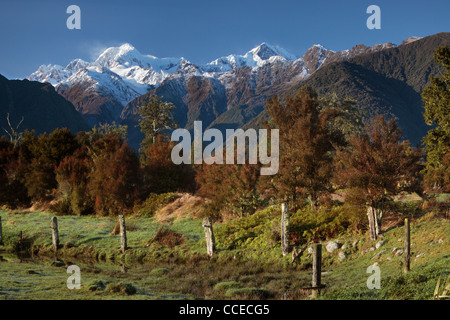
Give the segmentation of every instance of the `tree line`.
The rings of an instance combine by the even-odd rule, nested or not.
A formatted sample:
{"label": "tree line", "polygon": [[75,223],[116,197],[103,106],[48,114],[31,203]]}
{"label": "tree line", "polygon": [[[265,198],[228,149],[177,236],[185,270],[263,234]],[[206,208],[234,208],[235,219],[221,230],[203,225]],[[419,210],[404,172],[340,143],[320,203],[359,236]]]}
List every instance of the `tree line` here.
{"label": "tree line", "polygon": [[243,217],[270,203],[289,202],[292,211],[308,205],[313,210],[331,203],[331,195],[338,190],[345,190],[345,198],[366,208],[371,237],[376,238],[381,229],[381,221],[386,204],[401,192],[415,192],[420,195],[425,191],[450,192],[450,78],[450,48],[444,47],[435,50],[435,61],[441,65],[443,72],[439,77],[431,77],[429,86],[422,93],[426,122],[433,126],[424,140],[425,150],[402,139],[402,133],[395,120],[379,115],[367,120],[355,100],[333,94],[320,97],[311,87],[301,87],[294,96],[282,100],[276,96],[266,100],[266,110],[271,119],[261,124],[264,128],[278,128],[280,133],[280,164],[278,174],[271,176],[260,176],[260,164],[175,165],[171,160],[172,143],[168,135],[176,126],[172,115],[173,105],[153,96],[138,109],[139,125],[145,136],[138,155],[126,143],[126,127],[114,124],[100,124],[88,132],[80,132],[75,136],[66,129],[57,129],[50,133],[38,135],[27,130],[19,135],[14,127],[14,139],[0,138],[0,204],[12,207],[25,206],[35,202],[52,201],[54,208],[64,213],[81,215],[88,214],[112,215],[126,213],[153,193],[158,194],[175,191],[194,192],[206,199],[204,215],[216,218],[225,213]]}

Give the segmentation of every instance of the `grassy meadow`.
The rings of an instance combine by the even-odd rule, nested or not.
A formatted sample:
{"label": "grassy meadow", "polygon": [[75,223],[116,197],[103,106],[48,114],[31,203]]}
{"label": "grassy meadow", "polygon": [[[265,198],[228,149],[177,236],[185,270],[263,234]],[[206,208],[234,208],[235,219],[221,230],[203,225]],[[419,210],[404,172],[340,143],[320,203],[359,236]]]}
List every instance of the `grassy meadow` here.
{"label": "grassy meadow", "polygon": [[[50,221],[53,214],[45,211],[0,211],[2,219],[4,246],[0,246],[0,299],[310,299],[310,292],[304,288],[310,286],[312,258],[301,238],[322,238],[322,281],[326,286],[318,299],[432,299],[439,275],[447,276],[450,272],[450,225],[448,217],[432,210],[423,211],[412,201],[406,203],[411,221],[411,271],[405,275],[402,271],[403,255],[398,253],[403,249],[404,229],[401,216],[386,217],[384,234],[376,241],[371,241],[365,229],[351,232],[341,227],[346,211],[336,208],[331,220],[322,221],[320,210],[312,215],[307,208],[292,214],[290,230],[299,237],[290,240],[305,249],[293,264],[291,255],[282,257],[279,235],[280,209],[276,206],[269,207],[250,216],[221,222],[214,225],[217,251],[211,259],[206,255],[206,243],[201,219],[185,216],[162,219],[156,217],[134,216],[126,217],[128,249],[124,255],[120,250],[120,236],[112,234],[117,220],[111,217],[61,215],[58,220],[61,247],[56,256],[52,250]],[[65,269],[74,263],[81,268],[81,289],[68,290],[66,283],[69,276]],[[377,264],[381,271],[381,289],[368,290],[366,283],[368,278],[367,267]],[[326,250],[327,243],[332,240],[339,243],[339,249],[331,253]],[[16,254],[20,230],[23,234],[22,249],[29,254]],[[444,194],[438,201],[443,204],[449,198]],[[325,232],[334,236],[323,239]]]}

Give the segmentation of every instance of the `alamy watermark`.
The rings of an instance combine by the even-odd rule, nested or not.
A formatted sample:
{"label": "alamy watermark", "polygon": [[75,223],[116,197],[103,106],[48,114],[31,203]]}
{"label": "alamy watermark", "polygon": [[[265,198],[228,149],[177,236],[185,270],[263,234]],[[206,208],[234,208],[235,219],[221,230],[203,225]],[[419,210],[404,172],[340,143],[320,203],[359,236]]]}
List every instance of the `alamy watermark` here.
{"label": "alamy watermark", "polygon": [[[263,166],[260,171],[261,175],[273,175],[277,173],[279,168],[279,129],[270,129],[270,150],[268,147],[268,129],[259,129],[258,132],[254,129],[226,129],[225,136],[225,141],[222,132],[218,129],[208,129],[203,132],[201,121],[194,121],[194,138],[192,143],[191,133],[186,129],[177,129],[172,132],[171,141],[181,141],[172,149],[171,158],[174,164],[191,164],[192,160],[192,144],[193,146],[193,164],[203,164],[234,164],[236,159],[237,164],[246,164],[246,154],[248,154],[248,164],[254,164],[261,163]],[[203,142],[211,142],[203,148]],[[224,149],[225,151],[225,162],[224,159]]]}
{"label": "alamy watermark", "polygon": [[381,10],[379,6],[375,5],[371,5],[367,8],[366,13],[372,15],[367,18],[366,24],[367,28],[371,30],[376,29],[381,29]]}
{"label": "alamy watermark", "polygon": [[67,18],[66,22],[66,25],[69,30],[76,29],[81,29],[81,10],[79,6],[75,5],[71,5],[67,7],[66,12],[68,14],[72,14]]}
{"label": "alamy watermark", "polygon": [[381,289],[381,270],[379,266],[375,265],[372,265],[367,268],[366,272],[370,274],[371,274],[368,278],[366,284],[367,284],[367,288],[371,290],[376,289]]}
{"label": "alamy watermark", "polygon": [[67,284],[67,288],[71,290],[76,289],[81,289],[81,272],[79,266],[75,265],[70,265],[67,269],[67,273],[72,275],[68,277],[66,284]]}

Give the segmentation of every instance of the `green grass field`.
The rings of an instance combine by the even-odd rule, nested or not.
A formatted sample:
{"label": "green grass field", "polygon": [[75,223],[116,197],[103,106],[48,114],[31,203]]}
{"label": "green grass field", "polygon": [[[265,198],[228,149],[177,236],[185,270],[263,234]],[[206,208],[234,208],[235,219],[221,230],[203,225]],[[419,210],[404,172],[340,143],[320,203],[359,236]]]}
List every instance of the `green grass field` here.
{"label": "green grass field", "polygon": [[[205,240],[201,220],[186,217],[164,225],[184,238],[184,242],[174,246],[154,242],[146,246],[162,224],[154,218],[133,217],[127,218],[127,236],[130,249],[124,255],[120,251],[120,236],[111,234],[117,220],[109,217],[58,216],[61,248],[55,258],[52,248],[50,222],[52,214],[44,212],[0,212],[2,218],[4,245],[0,247],[0,299],[255,299],[309,299],[309,291],[302,289],[311,285],[311,256],[306,250],[293,265],[290,256],[282,257],[280,243],[276,233],[279,216],[278,209],[273,206],[251,216],[215,225],[217,252],[211,260],[206,254]],[[431,212],[412,219],[411,228],[411,271],[405,276],[402,272],[403,255],[394,254],[403,247],[404,228],[401,224],[393,226],[382,235],[384,243],[378,250],[365,232],[353,233],[341,232],[334,238],[323,241],[323,253],[322,282],[327,286],[318,299],[432,299],[438,276],[450,274],[450,224],[448,218],[436,215]],[[21,260],[13,253],[20,231],[29,242],[34,255]],[[72,264],[78,265],[81,270],[81,289],[68,290],[66,283],[69,276],[65,269]],[[381,272],[381,289],[367,289],[366,282],[369,276],[366,269],[373,264],[379,265]],[[325,247],[329,240],[338,240],[343,247],[332,253],[326,252]],[[302,220],[294,214],[292,227],[303,230],[306,236],[311,229],[301,229]],[[338,252],[344,252],[346,257],[341,262]],[[129,293],[128,286],[134,289]]]}

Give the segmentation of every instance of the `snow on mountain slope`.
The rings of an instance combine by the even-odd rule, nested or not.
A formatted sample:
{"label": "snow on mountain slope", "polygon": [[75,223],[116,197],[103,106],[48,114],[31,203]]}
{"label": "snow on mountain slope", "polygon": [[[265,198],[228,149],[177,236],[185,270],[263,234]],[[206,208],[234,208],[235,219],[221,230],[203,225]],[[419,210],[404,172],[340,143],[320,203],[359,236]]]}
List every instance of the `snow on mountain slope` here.
{"label": "snow on mountain slope", "polygon": [[254,48],[243,55],[232,54],[225,57],[222,57],[200,67],[207,72],[226,72],[246,66],[251,68],[260,67],[267,63],[272,63],[276,61],[285,61],[296,60],[298,57],[289,53],[285,50],[279,47],[264,43]]}
{"label": "snow on mountain slope", "polygon": [[134,98],[147,92],[155,86],[157,86],[178,69],[181,63],[187,62],[182,58],[159,58],[148,55],[143,55],[127,42],[119,47],[111,47],[102,52],[96,60],[91,63],[78,59],[71,61],[65,68],[58,65],[43,65],[26,79],[34,81],[48,82],[57,88],[59,86],[63,86],[67,87],[76,84],[93,84],[89,86],[90,90],[96,90],[107,95],[125,105]]}
{"label": "snow on mountain slope", "polygon": [[207,97],[209,90],[214,94],[224,89],[228,108],[253,100],[261,92],[269,93],[286,83],[302,81],[324,65],[331,62],[345,60],[362,53],[388,49],[392,44],[379,45],[372,47],[358,45],[349,50],[335,52],[320,45],[314,45],[301,57],[294,55],[279,47],[265,42],[241,55],[233,54],[219,58],[207,64],[197,65],[182,58],[158,58],[154,56],[142,54],[129,43],[116,47],[106,48],[94,61],[90,62],[75,58],[65,67],[57,65],[43,65],[26,79],[35,81],[48,82],[54,86],[57,91],[74,104],[75,108],[84,114],[95,115],[90,121],[109,121],[109,119],[119,119],[124,107],[133,100],[156,88],[160,88],[164,96],[172,95],[174,101],[183,101],[187,99],[186,95],[193,94],[196,81],[205,80],[201,89],[201,97]]}
{"label": "snow on mountain slope", "polygon": [[182,77],[187,79],[192,76],[211,77],[218,79],[226,85],[233,76],[234,71],[245,66],[249,67],[254,71],[266,65],[279,62],[296,61],[298,57],[277,46],[264,43],[254,48],[243,55],[231,55],[217,59],[207,64],[198,66],[191,63],[183,58],[158,58],[154,56],[142,54],[128,42],[118,47],[111,47],[103,51],[95,61],[89,63],[80,59],[73,60],[65,67],[57,65],[43,65],[26,79],[30,80],[51,83],[54,87],[62,86],[66,87],[77,84],[84,84],[83,86],[107,95],[125,105],[137,96],[141,95],[158,86],[169,77]]}

